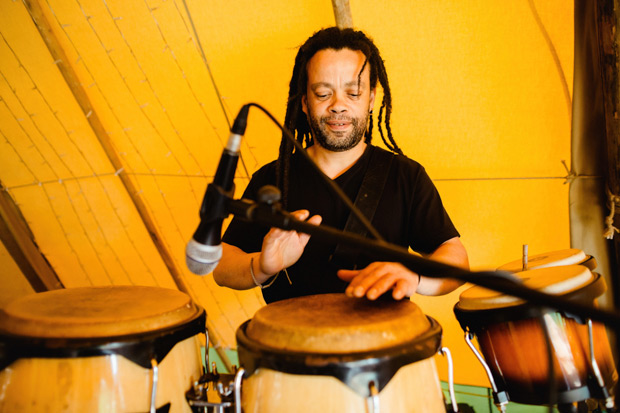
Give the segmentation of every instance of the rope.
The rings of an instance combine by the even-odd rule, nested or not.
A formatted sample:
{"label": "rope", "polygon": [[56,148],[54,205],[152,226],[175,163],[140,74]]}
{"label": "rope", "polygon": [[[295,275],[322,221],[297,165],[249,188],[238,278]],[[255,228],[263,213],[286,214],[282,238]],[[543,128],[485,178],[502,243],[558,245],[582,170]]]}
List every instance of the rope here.
{"label": "rope", "polygon": [[568,166],[565,160],[561,160],[561,162],[566,170],[567,174],[564,178],[565,180],[564,184],[568,184],[567,183],[571,184],[577,176],[573,170],[572,171],[572,166],[570,169]]}
{"label": "rope", "polygon": [[608,202],[610,210],[610,214],[606,217],[605,221],[606,225],[606,229],[604,233],[605,238],[610,240],[614,238],[615,233],[620,233],[620,230],[613,225],[614,221],[615,212],[616,204],[620,205],[620,196],[614,194],[610,191],[608,187],[607,188]]}

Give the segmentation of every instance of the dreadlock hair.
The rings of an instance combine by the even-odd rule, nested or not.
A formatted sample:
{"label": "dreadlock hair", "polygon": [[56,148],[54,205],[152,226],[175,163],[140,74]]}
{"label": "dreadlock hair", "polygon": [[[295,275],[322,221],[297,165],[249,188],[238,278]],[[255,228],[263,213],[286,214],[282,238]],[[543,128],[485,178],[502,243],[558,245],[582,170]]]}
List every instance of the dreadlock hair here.
{"label": "dreadlock hair", "polygon": [[[380,135],[387,148],[396,153],[403,154],[393,138],[390,123],[392,107],[391,94],[386,70],[378,49],[370,38],[366,36],[363,32],[348,28],[331,27],[316,32],[300,47],[296,57],[290,84],[284,126],[293,133],[298,142],[307,147],[313,144],[310,127],[306,115],[302,109],[302,97],[306,94],[308,80],[307,65],[311,58],[319,51],[327,49],[341,50],[346,49],[363,52],[366,60],[359,73],[359,77],[368,63],[370,67],[370,89],[375,88],[378,80],[383,90],[383,96],[378,118],[378,127]],[[288,181],[290,159],[295,146],[283,135],[280,146],[276,170],[277,184],[282,192],[282,202],[285,207],[287,203]],[[365,142],[370,145],[372,137],[373,120],[371,115],[369,124],[365,134]],[[382,127],[383,119],[387,135],[387,140]]]}

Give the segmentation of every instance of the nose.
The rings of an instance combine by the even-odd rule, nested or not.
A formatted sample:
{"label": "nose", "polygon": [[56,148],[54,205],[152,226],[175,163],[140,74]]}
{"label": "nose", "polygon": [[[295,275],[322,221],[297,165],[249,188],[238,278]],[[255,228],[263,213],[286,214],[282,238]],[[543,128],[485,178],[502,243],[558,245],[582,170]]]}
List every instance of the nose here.
{"label": "nose", "polygon": [[346,112],[347,109],[344,100],[343,96],[339,93],[335,93],[333,96],[331,104],[329,108],[330,113],[339,114]]}

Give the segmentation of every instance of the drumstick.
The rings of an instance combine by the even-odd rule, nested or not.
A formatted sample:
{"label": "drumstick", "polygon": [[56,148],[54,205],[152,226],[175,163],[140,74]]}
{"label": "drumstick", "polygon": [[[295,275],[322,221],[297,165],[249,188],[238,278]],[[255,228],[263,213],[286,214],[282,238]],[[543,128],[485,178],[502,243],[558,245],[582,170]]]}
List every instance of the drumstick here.
{"label": "drumstick", "polygon": [[522,271],[526,271],[528,267],[528,244],[524,244],[523,246],[522,259]]}

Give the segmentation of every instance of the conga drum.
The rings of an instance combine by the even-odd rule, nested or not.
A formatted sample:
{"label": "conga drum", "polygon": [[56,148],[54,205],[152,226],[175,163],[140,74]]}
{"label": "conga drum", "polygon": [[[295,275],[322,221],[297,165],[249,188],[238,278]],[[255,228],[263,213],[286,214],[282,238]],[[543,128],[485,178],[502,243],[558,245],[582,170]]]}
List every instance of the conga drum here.
{"label": "conga drum", "polygon": [[246,371],[241,388],[241,403],[245,413],[262,412],[359,412],[380,410],[384,412],[438,412],[446,410],[433,358],[440,348],[442,329],[435,320],[423,314],[417,305],[409,301],[378,300],[372,301],[348,297],[343,294],[325,294],[289,299],[270,304],[260,309],[253,318],[240,326],[236,334],[240,366]]}
{"label": "conga drum", "polygon": [[[588,328],[585,320],[548,309],[541,310],[526,304],[523,300],[484,288],[477,286],[464,290],[453,310],[463,329],[476,337],[481,352],[499,391],[507,391],[510,400],[526,404],[540,405],[552,403],[568,404],[602,396],[594,381],[588,341]],[[560,295],[569,300],[574,300],[595,306],[596,300],[606,289],[604,278],[581,265],[562,266],[542,268],[515,273],[527,287],[550,294]],[[618,380],[609,343],[604,326],[593,322],[594,356],[602,374],[606,389],[610,391]],[[550,378],[554,386],[555,399],[550,401],[548,393]],[[547,343],[551,346],[553,367],[551,368]],[[555,375],[549,377],[551,370]]]}
{"label": "conga drum", "polygon": [[184,394],[203,373],[199,334],[205,333],[205,311],[193,303],[189,296],[176,290],[128,285],[55,290],[26,296],[9,303],[0,314],[0,412],[147,412],[151,410],[175,412],[191,412]]}
{"label": "conga drum", "polygon": [[[582,265],[593,271],[596,269],[597,265],[596,259],[590,255],[586,255],[584,251],[572,248],[541,253],[533,255],[527,257],[527,270],[557,266],[574,265]],[[514,273],[523,271],[523,259],[509,262],[498,267],[497,270],[510,272]]]}

